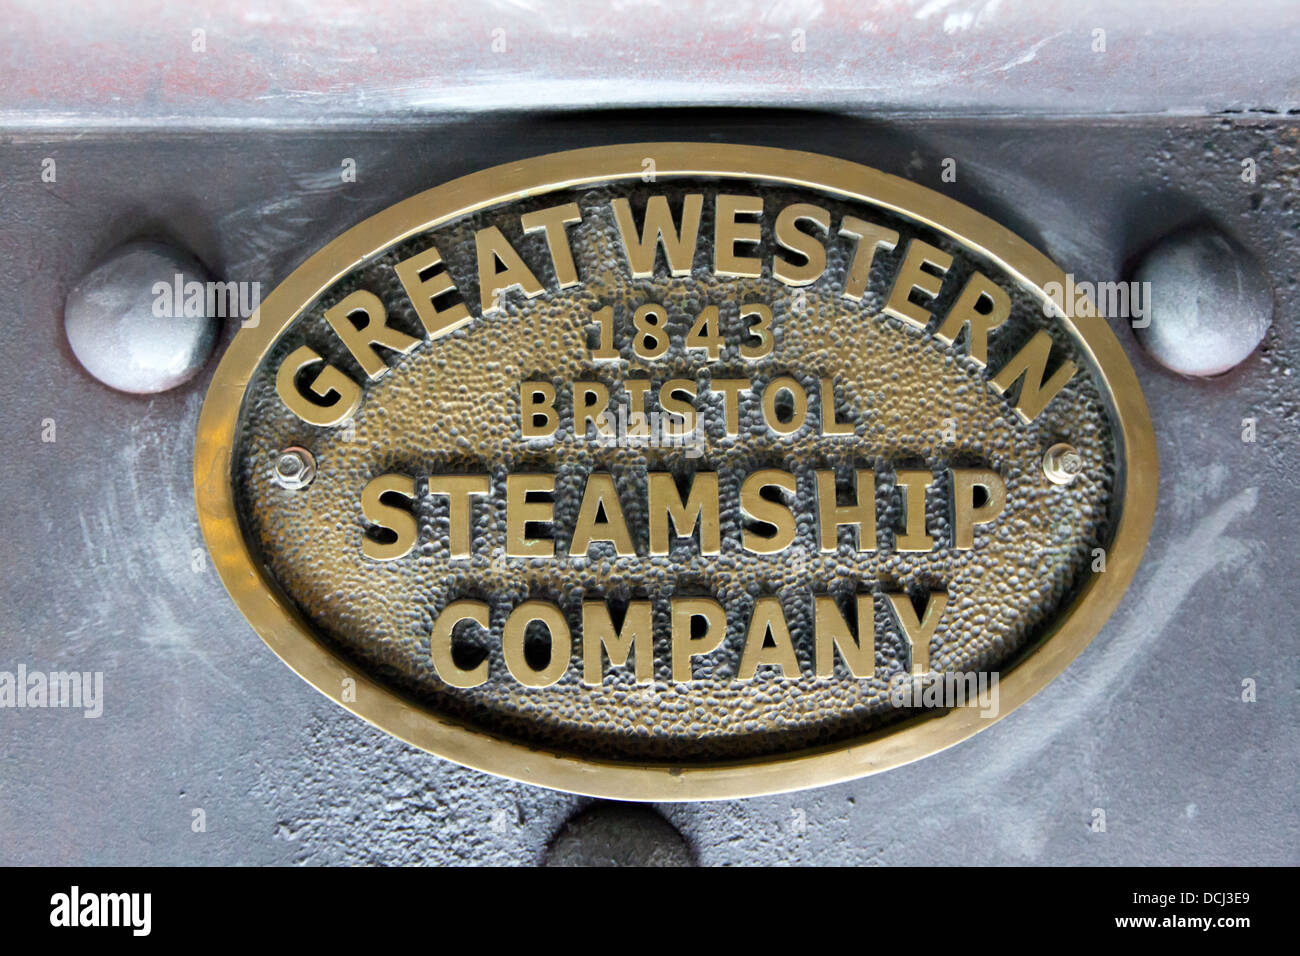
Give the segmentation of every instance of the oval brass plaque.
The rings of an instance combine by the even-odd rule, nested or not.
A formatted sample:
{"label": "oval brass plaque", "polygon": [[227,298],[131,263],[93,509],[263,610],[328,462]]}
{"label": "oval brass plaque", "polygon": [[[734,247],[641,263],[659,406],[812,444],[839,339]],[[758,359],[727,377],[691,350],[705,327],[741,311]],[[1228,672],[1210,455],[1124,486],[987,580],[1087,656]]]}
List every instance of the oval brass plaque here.
{"label": "oval brass plaque", "polygon": [[1074,304],[1062,271],[1007,230],[936,192],[847,161],[765,147],[651,143],[571,151],[490,169],[419,194],[356,226],[311,257],[263,302],[258,323],[241,330],[217,370],[198,425],[195,474],[199,519],[218,570],[243,613],[276,653],[322,692],[393,735],[465,765],[556,788],[611,797],[660,800],[734,797],[824,784],[900,765],[965,739],[1024,701],[1062,670],[1101,627],[1131,580],[1149,534],[1157,491],[1153,431],[1135,375],[1105,320]]}

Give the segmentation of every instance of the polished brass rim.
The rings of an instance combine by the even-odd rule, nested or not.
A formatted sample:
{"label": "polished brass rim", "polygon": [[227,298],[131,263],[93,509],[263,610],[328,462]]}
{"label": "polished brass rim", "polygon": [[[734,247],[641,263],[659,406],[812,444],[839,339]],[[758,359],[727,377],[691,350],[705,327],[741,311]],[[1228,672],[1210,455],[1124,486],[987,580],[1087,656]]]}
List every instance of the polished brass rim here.
{"label": "polished brass rim", "polygon": [[[1050,632],[1001,676],[999,717],[982,717],[974,706],[910,719],[840,745],[756,760],[679,766],[598,760],[520,745],[427,711],[377,682],[329,649],[255,560],[242,533],[233,497],[233,457],[245,393],[252,375],[276,340],[320,295],[357,266],[404,239],[486,207],[573,186],[641,178],[643,157],[654,156],[657,177],[701,176],[762,181],[817,190],[893,211],[945,234],[990,259],[1050,304],[1044,286],[1067,281],[1061,269],[1015,234],[964,205],[914,183],[847,161],[799,151],[722,144],[644,143],[567,151],[491,168],[420,193],[368,219],[327,244],[290,275],[261,305],[259,324],[241,329],[220,363],[201,412],[195,444],[194,480],[200,525],[221,580],[256,631],[283,661],[322,693],[388,733],[457,763],[506,777],[563,790],[618,799],[675,800],[731,798],[787,791],[842,781],[908,763],[963,741],[1017,707],[1057,676],[1078,655],[1111,615],[1135,574],[1151,530],[1157,491],[1157,461],[1151,420],[1134,371],[1104,318],[1061,316],[1106,388],[1115,419],[1122,504],[1104,573],[1093,573]],[[355,680],[355,700],[343,701],[344,678]]]}

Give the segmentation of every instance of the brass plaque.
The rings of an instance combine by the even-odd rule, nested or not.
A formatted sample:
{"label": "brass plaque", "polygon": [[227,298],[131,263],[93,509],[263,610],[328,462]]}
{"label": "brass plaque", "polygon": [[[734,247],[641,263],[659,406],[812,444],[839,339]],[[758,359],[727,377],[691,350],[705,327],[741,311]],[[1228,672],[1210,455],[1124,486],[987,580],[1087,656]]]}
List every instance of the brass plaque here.
{"label": "brass plaque", "polygon": [[1131,580],[1149,534],[1156,494],[1155,441],[1136,377],[1105,319],[1060,298],[1068,279],[1048,259],[1002,227],[934,191],[847,161],[793,151],[714,144],[649,143],[571,151],[490,169],[424,192],[361,223],[312,256],[263,302],[258,323],[241,329],[217,371],[201,415],[194,462],[198,514],[217,568],[241,610],[272,649],[316,688],[389,733],[464,765],[560,789],[619,798],[664,800],[733,797],[825,784],[896,766],[942,749],[989,725],[1058,675],[1101,627]]}

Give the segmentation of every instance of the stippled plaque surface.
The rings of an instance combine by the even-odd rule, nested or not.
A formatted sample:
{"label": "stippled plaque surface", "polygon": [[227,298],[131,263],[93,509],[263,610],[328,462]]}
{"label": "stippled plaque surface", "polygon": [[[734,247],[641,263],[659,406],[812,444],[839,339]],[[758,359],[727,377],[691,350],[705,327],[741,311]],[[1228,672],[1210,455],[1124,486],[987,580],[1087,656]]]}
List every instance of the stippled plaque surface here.
{"label": "stippled plaque surface", "polygon": [[222,578],[259,635],[319,690],[395,735],[467,765],[558,788],[625,798],[682,799],[744,795],[816,785],[887,768],[941,749],[987,726],[1058,674],[1098,630],[1126,588],[1144,548],[1156,499],[1152,426],[1134,376],[1109,328],[1048,259],[993,222],[930,190],[843,160],[767,148],[657,143],[579,150],[496,168],[426,191],[360,224],[310,258],[269,297],[226,354],[203,409],[194,468],[201,522]]}

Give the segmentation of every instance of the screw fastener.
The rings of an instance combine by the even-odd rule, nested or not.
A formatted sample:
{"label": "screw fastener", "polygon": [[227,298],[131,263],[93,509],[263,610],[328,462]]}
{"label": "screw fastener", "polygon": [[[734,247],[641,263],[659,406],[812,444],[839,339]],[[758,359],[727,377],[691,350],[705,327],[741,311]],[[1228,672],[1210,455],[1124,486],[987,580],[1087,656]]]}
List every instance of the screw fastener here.
{"label": "screw fastener", "polygon": [[288,490],[299,490],[306,487],[314,480],[316,473],[316,465],[314,457],[310,452],[300,446],[291,446],[286,448],[277,455],[274,467],[274,478],[277,484]]}
{"label": "screw fastener", "polygon": [[1042,463],[1044,474],[1053,484],[1064,485],[1070,484],[1083,472],[1083,458],[1074,447],[1066,443],[1059,443],[1050,447],[1044,455]]}

